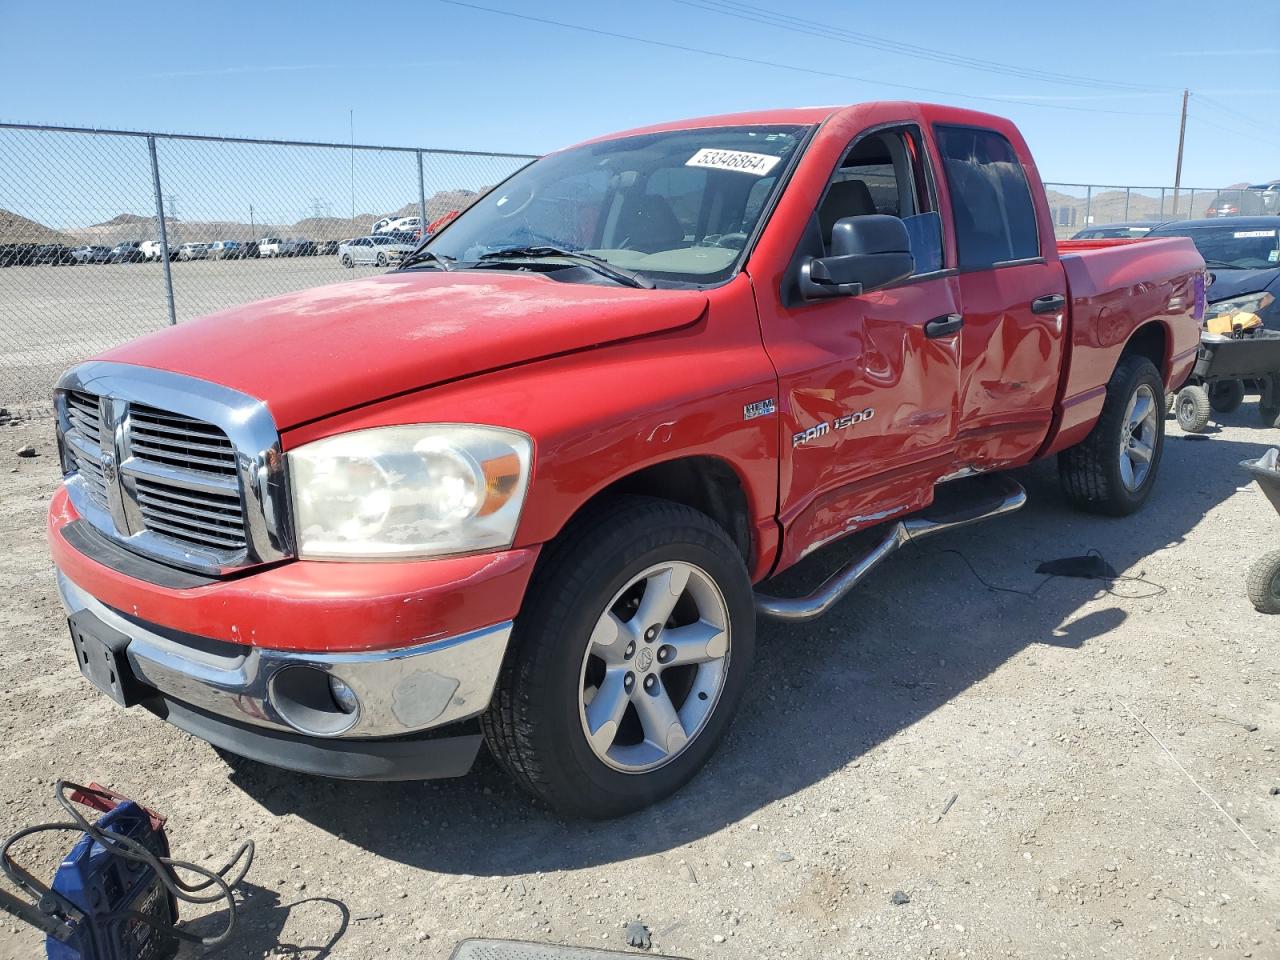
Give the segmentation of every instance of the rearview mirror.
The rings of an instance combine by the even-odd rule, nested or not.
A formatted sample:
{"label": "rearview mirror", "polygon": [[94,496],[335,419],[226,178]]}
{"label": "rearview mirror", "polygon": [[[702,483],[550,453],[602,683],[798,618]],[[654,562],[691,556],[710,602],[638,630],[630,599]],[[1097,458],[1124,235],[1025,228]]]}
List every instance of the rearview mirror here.
{"label": "rearview mirror", "polygon": [[800,288],[806,300],[845,296],[854,296],[910,277],[915,271],[915,263],[906,226],[900,218],[886,215],[866,215],[839,219],[833,227],[830,256],[811,258],[800,267]]}

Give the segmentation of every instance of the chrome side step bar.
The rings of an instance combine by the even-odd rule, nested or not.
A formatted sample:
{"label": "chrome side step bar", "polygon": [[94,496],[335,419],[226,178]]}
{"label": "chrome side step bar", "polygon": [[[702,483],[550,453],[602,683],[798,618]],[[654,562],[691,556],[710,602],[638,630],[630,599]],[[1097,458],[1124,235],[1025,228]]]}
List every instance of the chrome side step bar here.
{"label": "chrome side step bar", "polygon": [[[755,607],[758,615],[785,622],[803,622],[813,620],[827,612],[883,561],[907,543],[983,520],[1014,512],[1026,504],[1026,492],[1020,484],[1006,476],[992,475],[973,480],[950,483],[938,489],[938,499],[926,510],[892,524],[881,541],[865,555],[835,572],[812,593],[805,597],[783,598],[755,593]],[[984,488],[980,492],[967,489],[970,484]]]}

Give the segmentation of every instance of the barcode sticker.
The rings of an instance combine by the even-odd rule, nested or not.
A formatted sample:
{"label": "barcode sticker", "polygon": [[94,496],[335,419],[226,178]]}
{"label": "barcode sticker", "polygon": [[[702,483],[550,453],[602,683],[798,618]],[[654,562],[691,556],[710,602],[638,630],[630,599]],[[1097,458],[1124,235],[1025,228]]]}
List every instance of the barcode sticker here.
{"label": "barcode sticker", "polygon": [[1233,233],[1233,238],[1237,239],[1274,237],[1278,234],[1276,230],[1254,230],[1250,231],[1241,231]]}
{"label": "barcode sticker", "polygon": [[685,166],[736,171],[759,176],[766,176],[779,161],[780,157],[749,152],[708,148],[699,149],[686,163]]}

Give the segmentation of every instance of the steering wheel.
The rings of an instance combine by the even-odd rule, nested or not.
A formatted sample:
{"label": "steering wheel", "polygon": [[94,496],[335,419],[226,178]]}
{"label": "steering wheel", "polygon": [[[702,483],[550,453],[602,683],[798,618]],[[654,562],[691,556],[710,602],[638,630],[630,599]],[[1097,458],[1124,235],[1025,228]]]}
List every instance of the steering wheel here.
{"label": "steering wheel", "polygon": [[743,232],[733,232],[720,235],[714,240],[711,245],[717,247],[736,250],[743,250],[747,241],[747,234]]}

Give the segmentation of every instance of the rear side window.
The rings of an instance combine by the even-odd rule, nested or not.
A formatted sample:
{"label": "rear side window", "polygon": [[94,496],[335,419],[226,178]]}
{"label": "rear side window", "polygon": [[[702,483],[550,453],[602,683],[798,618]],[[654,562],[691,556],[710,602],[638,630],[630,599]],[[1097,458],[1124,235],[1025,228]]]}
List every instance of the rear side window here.
{"label": "rear side window", "polygon": [[935,129],[950,195],[957,239],[959,264],[961,270],[987,269],[1002,263],[1037,258],[1040,254],[1034,206],[1024,170],[1008,140],[996,132],[977,128],[940,126]]}

